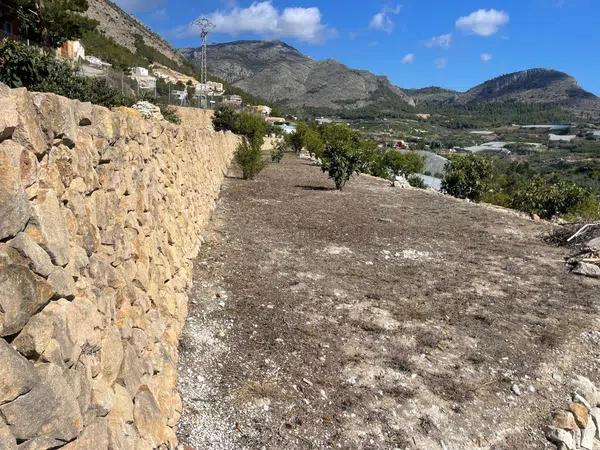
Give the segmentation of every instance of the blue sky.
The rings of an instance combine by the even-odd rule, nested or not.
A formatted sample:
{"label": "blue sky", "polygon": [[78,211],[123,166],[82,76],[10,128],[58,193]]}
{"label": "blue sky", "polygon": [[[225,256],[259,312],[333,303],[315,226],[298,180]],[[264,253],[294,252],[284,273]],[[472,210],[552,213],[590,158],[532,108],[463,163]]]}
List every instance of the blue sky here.
{"label": "blue sky", "polygon": [[401,87],[441,86],[459,90],[465,90],[485,80],[502,74],[533,67],[555,68],[575,76],[584,88],[600,96],[600,0],[403,0],[396,2],[373,0],[320,1],[316,0],[274,0],[270,1],[220,0],[116,0],[122,7],[133,13],[177,47],[198,46],[199,38],[190,23],[192,19],[201,15],[210,17],[218,27],[210,38],[211,43],[243,39],[281,39],[315,59],[334,58],[353,68],[366,69],[389,77],[392,82]]}

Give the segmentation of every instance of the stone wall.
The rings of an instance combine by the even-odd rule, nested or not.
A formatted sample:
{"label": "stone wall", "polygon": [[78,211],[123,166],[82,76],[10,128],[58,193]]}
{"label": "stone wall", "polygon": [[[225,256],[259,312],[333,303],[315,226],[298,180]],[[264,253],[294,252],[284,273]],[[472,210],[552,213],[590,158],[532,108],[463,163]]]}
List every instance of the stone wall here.
{"label": "stone wall", "polygon": [[234,135],[213,132],[207,111],[184,112],[181,127],[159,120],[144,120],[136,111],[125,108],[113,111],[50,94],[29,93],[23,89],[11,90],[0,84],[0,449],[44,449],[62,447],[66,449],[131,449],[170,448],[176,444],[175,429],[182,406],[175,386],[178,339],[187,314],[187,288],[191,280],[192,261],[199,247],[199,234],[209,217],[226,169],[238,141]]}

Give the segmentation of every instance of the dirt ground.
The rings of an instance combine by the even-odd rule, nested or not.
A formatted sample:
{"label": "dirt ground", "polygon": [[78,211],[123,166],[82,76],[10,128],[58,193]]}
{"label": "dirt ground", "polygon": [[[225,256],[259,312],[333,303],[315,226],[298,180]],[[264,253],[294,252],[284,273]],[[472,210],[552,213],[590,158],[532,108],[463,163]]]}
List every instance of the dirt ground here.
{"label": "dirt ground", "polygon": [[233,172],[226,182],[196,265],[189,317],[181,343],[180,384],[184,407],[178,433],[182,444],[194,449],[288,449],[303,448],[384,449],[523,449],[552,448],[541,431],[553,409],[564,406],[572,377],[578,373],[600,382],[599,281],[577,277],[566,272],[564,260],[569,250],[546,245],[541,238],[551,227],[500,209],[475,205],[426,191],[394,189],[387,182],[366,176],[353,179],[342,193],[332,190],[332,182],[311,162],[288,155],[280,165],[271,165],[253,182],[243,182]]}

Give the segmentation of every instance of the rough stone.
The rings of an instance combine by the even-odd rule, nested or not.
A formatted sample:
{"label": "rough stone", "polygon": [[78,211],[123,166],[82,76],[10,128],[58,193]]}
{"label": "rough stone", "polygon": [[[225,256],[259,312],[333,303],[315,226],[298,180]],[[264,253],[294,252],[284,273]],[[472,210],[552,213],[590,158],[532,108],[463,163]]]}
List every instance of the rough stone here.
{"label": "rough stone", "polygon": [[135,425],[140,435],[149,440],[154,449],[161,443],[168,442],[168,437],[166,433],[166,422],[161,413],[158,403],[150,390],[147,386],[142,386],[135,397],[134,406],[134,417]]}
{"label": "rough stone", "polygon": [[586,427],[582,432],[581,441],[581,447],[587,450],[593,450],[594,443],[594,439],[597,431],[596,426],[593,420],[589,420],[589,421]]}
{"label": "rough stone", "polygon": [[145,372],[144,367],[141,360],[136,353],[134,348],[130,343],[125,343],[123,361],[117,381],[122,382],[129,392],[132,397],[135,395],[142,383]]}
{"label": "rough stone", "polygon": [[572,388],[575,392],[583,396],[592,407],[600,405],[600,392],[592,382],[588,378],[578,375],[571,381]]}
{"label": "rough stone", "polygon": [[26,233],[48,252],[54,264],[61,266],[66,266],[69,261],[70,247],[68,237],[68,233],[63,214],[55,192],[49,189],[47,190],[40,190],[37,197],[32,205],[33,209],[32,220],[26,229]]}
{"label": "rough stone", "polygon": [[568,430],[574,430],[577,428],[577,424],[575,420],[574,415],[569,411],[561,410],[554,412],[552,420],[552,426],[563,429]]}
{"label": "rough stone", "polygon": [[600,250],[600,237],[598,237],[587,242],[585,246],[586,246],[587,249],[593,252],[599,252]]}
{"label": "rough stone", "polygon": [[573,273],[575,274],[592,278],[600,278],[600,267],[594,264],[583,262],[578,262],[576,267],[573,269]]}
{"label": "rough stone", "polygon": [[108,431],[106,419],[100,418],[93,423],[84,428],[84,429],[80,436],[74,441],[63,447],[63,450],[106,450],[109,448],[108,439]]}
{"label": "rough stone", "polygon": [[40,125],[40,121],[30,95],[25,89],[16,89],[11,92],[11,97],[16,107],[19,117],[19,122],[13,134],[12,139],[37,155],[42,155],[48,148],[48,142],[41,129]]}
{"label": "rough stone", "polygon": [[0,261],[0,336],[8,336],[19,332],[33,315],[49,302],[53,294],[53,289],[46,281],[29,270],[26,266],[9,262]]}
{"label": "rough stone", "polygon": [[124,351],[120,333],[116,327],[112,327],[107,330],[101,343],[100,360],[101,373],[104,380],[110,385],[114,383],[118,376],[123,361]]}
{"label": "rough stone", "polygon": [[23,230],[29,218],[31,213],[27,194],[22,180],[21,155],[26,151],[22,146],[12,141],[5,141],[0,143],[0,241],[14,236]]}
{"label": "rough stone", "polygon": [[575,441],[571,432],[559,428],[551,427],[547,427],[545,434],[548,440],[554,443],[559,446],[562,445],[569,450],[575,450],[576,446]]}
{"label": "rough stone", "polygon": [[61,268],[56,268],[50,275],[48,278],[48,282],[52,287],[56,295],[54,296],[69,299],[73,299],[75,291],[75,284],[73,279],[65,269]]}
{"label": "rough stone", "polygon": [[20,396],[32,390],[38,381],[37,377],[33,370],[33,365],[24,358],[2,339],[0,339],[0,380],[3,380],[0,384],[0,404],[11,402]]}
{"label": "rough stone", "polygon": [[0,110],[2,113],[0,116],[0,142],[7,139],[11,139],[15,131],[19,124],[19,118],[15,102],[3,94],[0,97]]}
{"label": "rough stone", "polygon": [[6,425],[2,419],[0,419],[0,450],[16,450],[17,448],[16,438],[12,434],[9,427]]}
{"label": "rough stone", "polygon": [[30,266],[33,271],[44,277],[48,277],[55,268],[47,252],[36,243],[31,237],[24,233],[19,233],[15,238],[8,242],[9,245],[19,251],[24,256],[29,259],[31,263]]}
{"label": "rough stone", "polygon": [[589,419],[589,414],[588,410],[585,406],[580,403],[572,403],[569,405],[569,409],[573,414],[574,418],[579,428],[584,429],[587,427]]}
{"label": "rough stone", "polygon": [[60,440],[54,438],[42,436],[24,442],[18,445],[18,450],[48,450],[58,448],[64,445],[64,442]]}
{"label": "rough stone", "polygon": [[149,102],[145,101],[138,101],[132,108],[137,110],[146,118],[150,118],[163,119],[162,113],[159,107]]}
{"label": "rough stone", "polygon": [[28,440],[41,436],[66,441],[70,441],[76,438],[82,429],[82,418],[77,401],[72,390],[65,381],[62,369],[53,364],[39,365],[35,368],[40,380],[32,390],[9,403],[0,406],[0,411],[8,423],[12,433],[18,440]]}

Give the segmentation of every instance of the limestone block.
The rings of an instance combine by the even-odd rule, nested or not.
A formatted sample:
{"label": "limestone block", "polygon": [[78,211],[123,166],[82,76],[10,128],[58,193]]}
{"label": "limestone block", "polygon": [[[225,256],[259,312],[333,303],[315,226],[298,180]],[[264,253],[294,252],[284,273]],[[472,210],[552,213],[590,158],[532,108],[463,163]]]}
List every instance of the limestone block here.
{"label": "limestone block", "polygon": [[134,406],[134,422],[139,434],[151,443],[153,449],[163,443],[168,442],[169,438],[167,433],[166,418],[162,416],[158,403],[148,386],[142,386],[135,397]]}
{"label": "limestone block", "polygon": [[106,417],[112,409],[115,398],[115,393],[109,384],[102,378],[97,378],[92,380],[91,395],[91,408],[94,414],[99,417]]}
{"label": "limestone block", "polygon": [[[0,404],[11,402],[20,396],[30,391],[39,381],[32,364],[24,358],[7,343],[2,339],[0,339],[0,380],[3,380],[0,384]],[[3,423],[0,418],[0,425]]]}
{"label": "limestone block", "polygon": [[113,384],[117,378],[123,361],[124,351],[120,333],[116,327],[112,326],[105,333],[101,343],[100,358],[101,373],[104,380],[109,386]]}
{"label": "limestone block", "polygon": [[[40,119],[35,108],[30,94],[24,89],[13,89],[10,96],[14,103],[18,112],[19,123],[14,132],[12,138],[14,141],[19,143],[36,155],[42,155],[48,148],[48,142],[40,126]],[[4,110],[0,109],[4,114]]]}
{"label": "limestone block", "polygon": [[46,250],[56,265],[62,266],[66,266],[69,261],[70,250],[69,237],[63,214],[55,192],[49,189],[47,190],[40,190],[36,199],[32,204],[32,219],[26,229],[26,233],[36,241],[40,246]]}
{"label": "limestone block", "polygon": [[82,430],[82,419],[78,403],[72,390],[65,381],[63,370],[55,364],[43,364],[36,367],[36,371],[40,382],[34,386],[32,390],[9,403],[0,406],[0,410],[9,425],[11,431],[17,440],[28,440],[41,436],[66,441],[70,441],[76,438]]}
{"label": "limestone block", "polygon": [[137,355],[134,347],[128,343],[124,343],[124,353],[123,360],[117,381],[125,386],[132,398],[135,395],[139,388],[145,380],[145,369],[141,358]]}
{"label": "limestone block", "polygon": [[9,242],[8,245],[15,249],[29,260],[29,267],[36,273],[46,278],[56,268],[52,263],[50,257],[45,250],[38,245],[30,236],[22,232]]}
{"label": "limestone block", "polygon": [[109,446],[108,439],[108,425],[106,419],[102,418],[99,418],[85,428],[76,440],[62,447],[63,450],[108,450]]}
{"label": "limestone block", "polygon": [[40,125],[45,134],[50,141],[58,139],[67,146],[73,146],[77,133],[77,125],[74,113],[74,102],[66,98],[51,94],[42,94],[34,93],[30,95],[38,112],[42,117]]}
{"label": "limestone block", "polygon": [[48,277],[48,282],[52,287],[55,293],[55,297],[59,297],[67,299],[73,299],[75,295],[75,283],[72,276],[68,272],[68,271],[58,266]]}
{"label": "limestone block", "polygon": [[0,259],[0,336],[9,336],[20,331],[34,314],[50,301],[53,294],[51,286],[42,278],[34,274],[27,266],[23,265],[23,260],[14,250],[10,249],[15,253],[5,260]]}
{"label": "limestone block", "polygon": [[[18,233],[23,230],[30,216],[30,210],[28,198],[23,180],[29,180],[31,169],[29,160],[26,156],[25,163],[22,156],[27,154],[27,150],[18,144],[12,141],[5,141],[0,144],[0,240],[15,236]],[[24,162],[28,167],[21,167]]]}
{"label": "limestone block", "polygon": [[11,139],[15,131],[19,124],[19,119],[16,104],[13,98],[3,92],[0,96],[0,110],[2,113],[0,116],[0,142],[7,139]]}
{"label": "limestone block", "polygon": [[6,425],[2,419],[0,419],[0,449],[5,450],[17,450],[17,446],[16,439],[12,434],[9,427]]}

